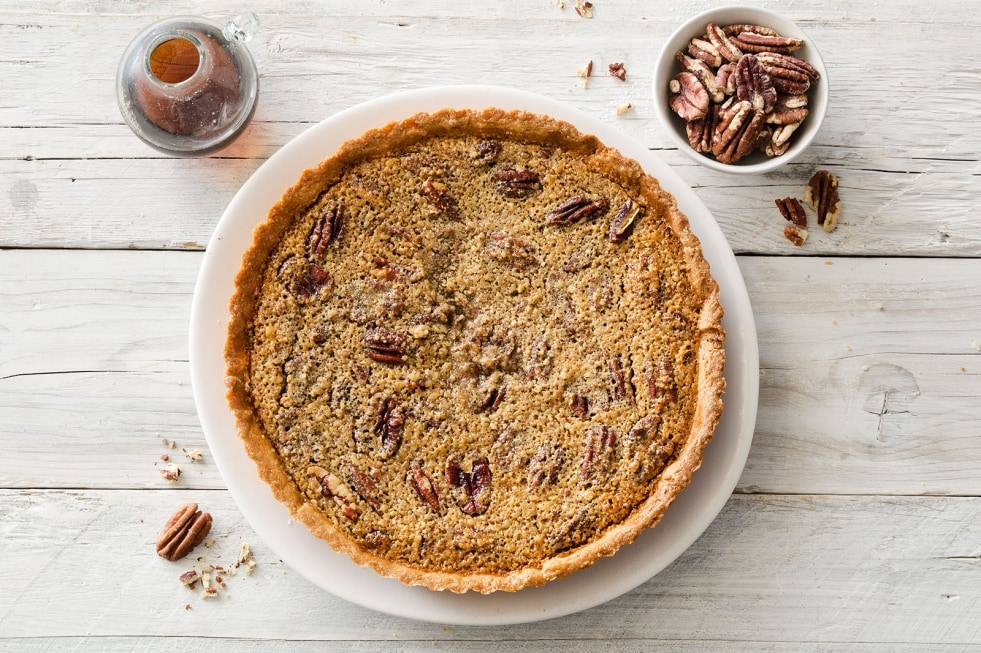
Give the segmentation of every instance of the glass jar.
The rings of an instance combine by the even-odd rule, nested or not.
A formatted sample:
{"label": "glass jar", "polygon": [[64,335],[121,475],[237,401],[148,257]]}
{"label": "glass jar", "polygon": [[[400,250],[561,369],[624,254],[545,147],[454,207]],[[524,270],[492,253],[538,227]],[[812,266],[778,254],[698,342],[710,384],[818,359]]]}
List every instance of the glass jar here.
{"label": "glass jar", "polygon": [[152,148],[176,156],[197,156],[213,152],[227,145],[241,133],[253,116],[258,95],[258,77],[255,64],[245,44],[258,28],[258,21],[254,14],[243,14],[232,19],[224,27],[198,17],[175,17],[154,24],[134,39],[124,54],[117,72],[116,88],[120,111],[133,132]]}

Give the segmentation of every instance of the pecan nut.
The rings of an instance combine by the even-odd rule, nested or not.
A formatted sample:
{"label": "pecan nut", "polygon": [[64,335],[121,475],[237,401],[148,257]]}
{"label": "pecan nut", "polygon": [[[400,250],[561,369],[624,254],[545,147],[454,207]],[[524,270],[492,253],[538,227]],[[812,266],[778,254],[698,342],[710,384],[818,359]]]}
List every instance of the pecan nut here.
{"label": "pecan nut", "polygon": [[610,241],[614,243],[620,243],[628,238],[635,224],[642,212],[641,207],[632,200],[628,198],[621,206],[614,218],[611,224],[609,235]]}
{"label": "pecan nut", "polygon": [[340,236],[344,223],[344,206],[343,202],[329,204],[322,209],[309,239],[309,249],[311,257],[322,260],[328,246]]}
{"label": "pecan nut", "polygon": [[797,198],[789,197],[781,199],[776,199],[775,203],[782,216],[788,221],[802,229],[806,229],[806,215],[800,202]]}
{"label": "pecan nut", "polygon": [[479,457],[474,460],[470,472],[463,471],[456,455],[451,455],[447,460],[445,470],[445,476],[460,510],[469,516],[477,516],[484,513],[490,507],[492,474],[487,457]]}
{"label": "pecan nut", "polygon": [[690,145],[698,152],[712,154],[714,132],[718,124],[719,112],[719,105],[713,105],[710,109],[706,116],[701,119],[687,122],[686,131]]}
{"label": "pecan nut", "polygon": [[793,95],[799,95],[807,92],[812,84],[820,80],[820,74],[815,68],[802,59],[777,52],[762,52],[756,55],[758,61],[771,78],[774,85],[779,91]]}
{"label": "pecan nut", "polygon": [[796,225],[791,224],[784,227],[783,233],[786,238],[797,247],[803,246],[808,236],[808,232],[806,230],[802,229]]}
{"label": "pecan nut", "polygon": [[565,452],[563,448],[553,443],[543,443],[530,462],[528,469],[529,474],[528,481],[530,487],[534,489],[549,484],[554,484],[558,479],[565,457]]}
{"label": "pecan nut", "polygon": [[717,47],[709,40],[698,38],[694,38],[689,42],[688,49],[688,53],[693,57],[700,60],[710,67],[717,68],[723,64],[723,59]]}
{"label": "pecan nut", "polygon": [[761,111],[768,113],[772,111],[777,100],[777,92],[770,77],[764,69],[758,58],[750,53],[742,57],[736,65],[735,73],[736,81],[736,95],[739,100],[750,102],[754,110]]}
{"label": "pecan nut", "polygon": [[186,556],[203,541],[210,531],[212,524],[212,517],[209,513],[200,511],[196,503],[189,503],[182,506],[166,523],[156,542],[156,553],[170,561],[176,561]]}
{"label": "pecan nut", "polygon": [[441,513],[441,505],[438,487],[426,474],[422,467],[422,462],[413,460],[410,464],[410,468],[408,476],[409,485],[413,488],[420,500],[431,508],[435,513]]}
{"label": "pecan nut", "polygon": [[737,62],[744,54],[719,25],[715,23],[709,23],[706,27],[706,35],[710,41],[725,60],[732,62]]}
{"label": "pecan nut", "polygon": [[521,270],[537,266],[539,262],[537,255],[538,248],[535,244],[519,238],[514,237],[503,231],[495,231],[487,234],[483,253],[492,259],[508,263],[516,269]]}
{"label": "pecan nut", "polygon": [[717,160],[723,163],[733,163],[746,156],[758,147],[766,115],[761,111],[754,109],[750,101],[739,101],[721,109],[718,123],[713,134],[712,151]]}
{"label": "pecan nut", "polygon": [[800,125],[800,121],[794,123],[777,125],[769,135],[769,139],[764,146],[764,151],[770,156],[778,156],[784,154],[789,149],[790,143],[789,139]]}
{"label": "pecan nut", "polygon": [[[668,83],[670,109],[685,121],[689,145],[696,151],[728,164],[735,162],[757,149],[771,157],[783,154],[790,148],[790,137],[808,115],[807,92],[820,78],[820,73],[809,63],[792,54],[804,45],[801,39],[783,36],[771,28],[749,24],[734,24],[723,27],[709,22],[703,35],[690,40],[686,49],[675,53],[680,70]],[[759,126],[756,116],[742,115],[745,109],[736,105],[740,102],[748,102],[753,111],[764,114],[763,124]],[[726,135],[717,129],[719,122],[732,119],[732,132]],[[725,136],[722,143],[717,141],[716,135]]]}
{"label": "pecan nut", "polygon": [[767,124],[784,125],[802,122],[808,116],[808,99],[806,95],[786,95],[779,98],[772,111],[767,117]]}
{"label": "pecan nut", "polygon": [[707,90],[697,76],[687,71],[682,71],[669,82],[670,100],[670,109],[686,121],[697,120],[704,117],[708,113],[711,102],[711,98]]}
{"label": "pecan nut", "polygon": [[453,220],[459,219],[460,215],[460,211],[458,201],[448,191],[447,187],[443,183],[427,179],[422,186],[422,194],[436,209],[447,217]]}
{"label": "pecan nut", "polygon": [[396,400],[390,397],[382,401],[374,421],[373,432],[380,438],[381,444],[379,451],[379,459],[388,460],[401,447],[404,422],[404,418]]}
{"label": "pecan nut", "polygon": [[314,466],[306,469],[315,489],[319,490],[324,498],[332,499],[341,515],[351,521],[358,521],[359,514],[356,504],[356,496],[351,490],[338,476],[319,467]]}
{"label": "pecan nut", "polygon": [[363,353],[371,360],[391,365],[399,365],[404,363],[405,352],[403,346],[409,336],[404,333],[382,328],[375,328],[367,331],[363,339],[366,345]]}
{"label": "pecan nut", "polygon": [[556,224],[562,226],[568,226],[580,220],[594,220],[607,212],[609,206],[608,201],[603,198],[592,200],[584,196],[574,196],[546,213],[545,220],[547,224]]}
{"label": "pecan nut", "polygon": [[350,485],[360,497],[366,501],[374,510],[380,510],[381,506],[381,500],[380,491],[374,477],[357,466],[352,463],[345,463],[343,467],[346,477]]}
{"label": "pecan nut", "polygon": [[731,43],[745,53],[751,53],[774,52],[788,54],[801,48],[804,43],[802,39],[782,36],[771,30],[767,30],[768,34],[750,30],[759,28],[750,26],[751,29],[733,34],[729,37]]}
{"label": "pecan nut", "polygon": [[314,263],[309,263],[301,272],[293,284],[293,291],[296,296],[302,300],[310,299],[316,297],[320,294],[321,290],[329,286],[332,282],[332,278],[329,273]]}
{"label": "pecan nut", "polygon": [[503,150],[503,146],[499,142],[489,140],[478,142],[471,156],[474,163],[481,164],[491,164],[495,162]]}
{"label": "pecan nut", "polygon": [[720,103],[724,101],[725,97],[723,90],[717,85],[716,78],[716,73],[703,61],[699,59],[687,56],[682,52],[676,52],[676,59],[683,70],[696,76],[702,84],[709,95],[711,101],[715,103]]}
{"label": "pecan nut", "polygon": [[835,229],[841,213],[841,202],[838,192],[838,178],[827,170],[818,170],[810,179],[805,189],[805,201],[817,214],[817,220],[824,230],[829,233]]}
{"label": "pecan nut", "polygon": [[504,197],[513,198],[524,198],[541,191],[542,186],[539,174],[531,170],[516,170],[512,168],[502,168],[491,173],[491,178],[496,181],[495,190]]}
{"label": "pecan nut", "polygon": [[593,474],[603,470],[610,461],[615,451],[617,437],[613,428],[603,424],[597,424],[587,434],[584,442],[582,458],[580,464],[580,481],[587,482]]}

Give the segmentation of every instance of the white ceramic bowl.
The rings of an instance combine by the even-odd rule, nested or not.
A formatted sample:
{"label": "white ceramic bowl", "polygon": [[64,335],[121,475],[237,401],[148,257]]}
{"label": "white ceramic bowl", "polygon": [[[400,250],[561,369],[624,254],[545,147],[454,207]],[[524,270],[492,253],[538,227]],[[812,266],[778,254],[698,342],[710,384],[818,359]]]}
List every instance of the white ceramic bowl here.
{"label": "white ceramic bowl", "polygon": [[[819,130],[826,114],[830,87],[826,68],[819,52],[812,41],[795,23],[780,15],[768,10],[743,6],[727,6],[704,12],[694,17],[678,28],[666,41],[656,61],[653,82],[654,108],[662,125],[671,139],[676,142],[680,150],[699,163],[715,170],[735,174],[759,174],[769,172],[794,160],[808,147]],[[792,54],[810,63],[820,74],[820,80],[808,90],[808,108],[809,114],[791,137],[789,149],[781,156],[768,157],[761,152],[755,152],[732,164],[724,164],[710,156],[695,151],[688,142],[685,121],[672,111],[669,105],[670,95],[668,88],[669,82],[681,69],[676,59],[676,51],[686,51],[691,38],[702,36],[709,21],[724,26],[735,24],[753,24],[771,28],[784,36],[804,39],[804,46]]]}

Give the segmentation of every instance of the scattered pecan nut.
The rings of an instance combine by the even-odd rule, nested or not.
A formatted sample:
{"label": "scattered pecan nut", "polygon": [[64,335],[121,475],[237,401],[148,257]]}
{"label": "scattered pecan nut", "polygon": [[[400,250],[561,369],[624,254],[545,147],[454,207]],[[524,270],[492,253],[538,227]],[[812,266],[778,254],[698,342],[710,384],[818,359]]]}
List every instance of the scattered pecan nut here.
{"label": "scattered pecan nut", "polygon": [[775,203],[782,216],[788,221],[802,229],[806,229],[806,216],[803,207],[798,199],[791,197],[787,197],[782,199],[776,199]]}
{"label": "scattered pecan nut", "polygon": [[829,233],[835,229],[841,213],[841,203],[838,191],[838,178],[827,170],[818,170],[810,179],[805,189],[805,202],[816,211],[818,224],[822,226],[825,231]]}
{"label": "scattered pecan nut", "polygon": [[783,232],[785,237],[796,246],[800,247],[805,243],[808,236],[808,232],[793,224],[785,226]]}
{"label": "scattered pecan nut", "polygon": [[329,273],[315,263],[309,263],[295,281],[293,287],[293,291],[296,296],[301,299],[309,299],[317,296],[321,290],[332,284],[332,279]]}
{"label": "scattered pecan nut", "polygon": [[537,266],[539,262],[537,255],[538,249],[536,245],[526,240],[514,237],[503,231],[488,232],[482,253],[492,259],[510,264],[514,269],[521,270]]}
{"label": "scattered pecan nut", "polygon": [[355,492],[371,506],[375,511],[380,510],[381,506],[381,500],[380,491],[374,477],[353,463],[348,462],[343,465],[343,469],[350,486],[354,488]]}
{"label": "scattered pecan nut", "polygon": [[179,560],[187,555],[204,540],[210,531],[212,524],[212,517],[209,513],[200,511],[196,503],[189,503],[182,506],[166,523],[156,542],[156,551],[158,555],[172,561]]}
{"label": "scattered pecan nut", "polygon": [[555,483],[558,479],[562,467],[564,463],[565,451],[561,446],[546,442],[541,445],[529,464],[528,469],[528,483],[531,488],[538,488],[544,485]]}
{"label": "scattered pecan nut", "polygon": [[620,62],[609,63],[608,70],[610,75],[617,78],[621,81],[625,81],[626,75],[626,70],[624,64]]}

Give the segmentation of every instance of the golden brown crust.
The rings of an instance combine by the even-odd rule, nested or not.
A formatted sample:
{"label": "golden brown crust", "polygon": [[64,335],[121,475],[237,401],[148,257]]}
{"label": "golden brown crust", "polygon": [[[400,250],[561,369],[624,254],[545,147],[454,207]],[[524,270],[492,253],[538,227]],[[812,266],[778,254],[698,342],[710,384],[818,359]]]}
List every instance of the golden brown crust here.
{"label": "golden brown crust", "polygon": [[[633,161],[602,145],[595,137],[582,135],[572,125],[533,114],[492,109],[484,111],[445,110],[434,114],[421,114],[370,132],[343,145],[337,153],[304,174],[270,211],[268,220],[255,229],[253,246],[245,253],[230,305],[231,318],[226,346],[228,400],[247,451],[278,500],[285,504],[292,515],[336,550],[383,575],[436,590],[492,592],[517,590],[567,575],[613,553],[659,521],[677,494],[687,486],[718,423],[722,408],[724,352],[720,293],[686,217],[678,209],[675,199]],[[430,139],[462,136],[536,143],[580,156],[593,169],[600,170],[631,196],[636,197],[671,228],[690,291],[699,301],[693,346],[697,359],[689,432],[678,439],[683,444],[652,483],[649,494],[624,518],[587,541],[527,565],[506,569],[449,569],[378,555],[343,530],[287,471],[258,414],[250,385],[252,346],[252,322],[257,310],[270,258],[296,220],[355,164],[415,146]]]}

